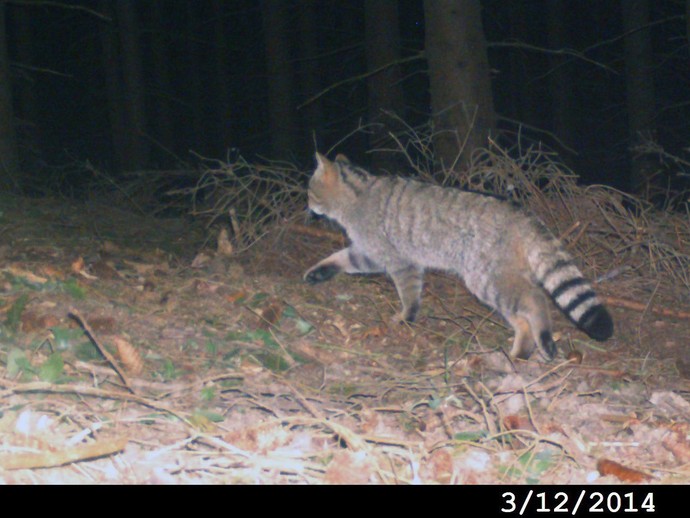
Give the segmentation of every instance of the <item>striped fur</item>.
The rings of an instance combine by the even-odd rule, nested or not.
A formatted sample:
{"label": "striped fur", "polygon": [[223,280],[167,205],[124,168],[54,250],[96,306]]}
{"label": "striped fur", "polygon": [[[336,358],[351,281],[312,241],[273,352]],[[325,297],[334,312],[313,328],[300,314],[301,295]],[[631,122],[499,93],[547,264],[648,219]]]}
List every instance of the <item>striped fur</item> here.
{"label": "striped fur", "polygon": [[496,309],[514,328],[515,334],[511,356],[528,358],[535,345],[546,358],[553,358],[557,350],[552,339],[547,293],[559,308],[581,329],[594,339],[604,341],[613,334],[613,322],[608,312],[561,243],[538,221],[497,198],[395,177],[376,177],[353,165],[341,154],[332,162],[317,153],[317,167],[309,183],[309,208],[336,221],[347,231],[352,245],[320,261],[305,273],[305,280],[310,283],[326,281],[338,273],[385,273],[392,278],[402,303],[401,320],[414,321],[420,307],[424,270],[431,269],[450,271],[462,277],[468,289],[484,303]]}

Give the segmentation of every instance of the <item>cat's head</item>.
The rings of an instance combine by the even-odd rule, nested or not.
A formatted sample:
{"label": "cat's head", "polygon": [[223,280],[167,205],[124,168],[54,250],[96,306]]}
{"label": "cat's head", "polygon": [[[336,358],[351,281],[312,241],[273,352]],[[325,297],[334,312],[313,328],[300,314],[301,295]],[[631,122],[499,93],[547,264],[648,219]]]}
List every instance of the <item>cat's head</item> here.
{"label": "cat's head", "polygon": [[324,156],[317,152],[316,157],[317,166],[309,182],[308,197],[309,209],[317,214],[326,216],[337,220],[341,217],[365,189],[369,176],[364,170],[354,167],[345,156],[341,154],[337,155],[335,161],[331,161]]}

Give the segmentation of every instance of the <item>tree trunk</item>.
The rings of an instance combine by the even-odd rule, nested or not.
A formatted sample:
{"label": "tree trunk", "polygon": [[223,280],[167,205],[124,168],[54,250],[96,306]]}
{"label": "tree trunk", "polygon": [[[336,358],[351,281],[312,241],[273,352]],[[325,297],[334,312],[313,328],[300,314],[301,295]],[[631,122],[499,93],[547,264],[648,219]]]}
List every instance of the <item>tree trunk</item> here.
{"label": "tree trunk", "polygon": [[128,154],[124,158],[123,163],[125,170],[133,170],[148,166],[149,162],[149,144],[146,139],[147,129],[147,120],[145,106],[145,92],[143,78],[139,22],[136,10],[138,3],[132,0],[120,0],[115,2],[120,38],[122,65],[122,74],[124,90],[124,107],[126,111],[127,123],[131,126],[128,132],[129,138]]}
{"label": "tree trunk", "polygon": [[171,161],[171,155],[175,149],[175,128],[173,120],[170,100],[172,96],[170,63],[171,59],[169,44],[169,36],[166,32],[166,10],[159,1],[150,2],[152,31],[151,38],[151,65],[152,83],[156,92],[152,99],[152,121],[155,128],[155,138],[164,149],[160,151],[160,158],[155,165],[163,165]]}
{"label": "tree trunk", "polygon": [[204,104],[203,99],[205,90],[201,78],[201,66],[202,58],[200,45],[198,41],[200,21],[199,7],[201,3],[188,1],[186,7],[185,47],[188,77],[185,82],[187,89],[187,101],[190,108],[192,138],[189,146],[201,155],[208,156],[210,152],[204,122]]}
{"label": "tree trunk", "polygon": [[273,158],[288,158],[296,153],[297,129],[294,99],[294,84],[293,71],[290,61],[290,41],[288,27],[288,17],[290,4],[285,0],[261,0],[267,69],[268,93],[268,113],[271,148]]}
{"label": "tree trunk", "polygon": [[[31,72],[26,71],[20,79],[16,93],[17,116],[21,119],[20,139],[25,140],[28,147],[33,149],[37,155],[42,148],[39,122],[40,118],[35,87],[36,82]],[[22,6],[16,6],[13,12],[15,22],[17,43],[16,48],[18,62],[22,65],[27,67],[35,65],[35,55],[34,42],[37,36],[32,29],[30,9]]]}
{"label": "tree trunk", "polygon": [[218,141],[220,150],[224,152],[234,145],[230,121],[232,113],[229,94],[230,90],[229,81],[230,73],[228,59],[229,47],[227,39],[228,28],[226,22],[224,5],[227,3],[222,0],[213,0],[212,5],[214,19],[213,28],[213,39],[215,44],[214,67],[214,86],[216,94],[217,109],[216,120],[218,130],[216,140]]}
{"label": "tree trunk", "polygon": [[18,185],[20,174],[20,170],[14,121],[10,66],[7,47],[5,20],[5,12],[6,2],[0,0],[0,190],[7,190]]}
{"label": "tree trunk", "polygon": [[686,0],[685,6],[686,28],[686,38],[688,41],[688,49],[690,52],[690,0]]}
{"label": "tree trunk", "polygon": [[[549,88],[551,95],[551,110],[552,116],[551,129],[556,138],[566,146],[572,146],[573,141],[572,134],[573,123],[572,117],[571,93],[574,82],[568,72],[569,68],[562,56],[551,55],[548,60],[551,68],[549,76]],[[566,6],[566,0],[549,0],[546,4],[547,14],[548,40],[549,48],[553,50],[562,49],[568,47],[567,37],[565,28]],[[561,156],[567,155],[567,148],[560,147]]]}
{"label": "tree trunk", "polygon": [[119,171],[125,169],[125,165],[128,161],[125,157],[129,156],[129,139],[125,115],[121,77],[121,69],[119,55],[119,45],[114,11],[111,4],[108,0],[101,0],[100,5],[101,12],[109,16],[112,21],[100,23],[100,36],[102,51],[102,65],[105,77],[111,140],[111,154],[112,170]]}
{"label": "tree trunk", "polygon": [[[302,6],[299,12],[300,38],[300,55],[304,57],[300,64],[300,91],[306,100],[315,95],[322,89],[321,74],[318,56],[320,52],[319,37],[319,3],[323,0],[302,0]],[[314,145],[319,146],[318,139],[323,128],[324,120],[322,98],[313,101],[301,109],[302,121],[306,128],[303,137],[308,139],[302,147],[311,154],[314,150]]]}
{"label": "tree trunk", "polygon": [[479,0],[424,0],[425,26],[425,45],[428,64],[434,128],[434,146],[437,160],[445,169],[458,164],[466,168],[470,163],[471,152],[487,144],[487,136],[494,127],[495,119],[486,46],[483,30]]}
{"label": "tree trunk", "polygon": [[637,154],[633,149],[646,140],[655,138],[654,118],[655,114],[655,92],[653,76],[652,47],[649,27],[649,0],[623,0],[621,3],[624,29],[626,34],[624,42],[625,52],[626,82],[627,105],[631,155],[631,168],[630,187],[633,192],[644,193],[650,185],[654,171],[654,161],[651,157]]}
{"label": "tree trunk", "polygon": [[[369,73],[384,68],[368,77],[368,106],[369,122],[375,124],[369,135],[369,151],[390,147],[389,131],[396,132],[399,128],[394,119],[384,113],[389,112],[403,118],[404,100],[401,82],[403,77],[398,62],[400,58],[400,36],[398,2],[389,0],[365,0],[365,37],[367,68]],[[387,153],[373,153],[372,160],[374,167],[395,168],[396,164],[392,162],[394,155]]]}

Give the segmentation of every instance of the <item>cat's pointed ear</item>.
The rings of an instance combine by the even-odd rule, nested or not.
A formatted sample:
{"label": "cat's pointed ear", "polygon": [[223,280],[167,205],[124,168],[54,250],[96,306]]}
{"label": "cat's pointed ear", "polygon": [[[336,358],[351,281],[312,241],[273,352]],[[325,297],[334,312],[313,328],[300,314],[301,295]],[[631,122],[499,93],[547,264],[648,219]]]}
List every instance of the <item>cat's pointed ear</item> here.
{"label": "cat's pointed ear", "polygon": [[336,161],[342,162],[348,164],[350,164],[351,163],[347,156],[341,153],[340,153],[336,155],[335,160]]}
{"label": "cat's pointed ear", "polygon": [[322,169],[323,169],[328,160],[325,156],[318,152],[316,152],[315,155],[316,162],[317,166],[317,170]]}
{"label": "cat's pointed ear", "polygon": [[317,163],[317,167],[314,174],[322,177],[325,182],[330,183],[337,181],[338,174],[338,170],[333,162],[332,162],[320,153],[316,152],[315,156]]}

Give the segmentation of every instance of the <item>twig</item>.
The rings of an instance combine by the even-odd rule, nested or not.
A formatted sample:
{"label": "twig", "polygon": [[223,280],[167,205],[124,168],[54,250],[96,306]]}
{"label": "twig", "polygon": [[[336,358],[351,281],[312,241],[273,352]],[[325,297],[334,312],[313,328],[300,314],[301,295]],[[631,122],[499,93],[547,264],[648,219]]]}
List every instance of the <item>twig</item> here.
{"label": "twig", "polygon": [[302,224],[292,224],[288,229],[297,233],[320,238],[325,238],[334,241],[343,242],[344,240],[343,234],[341,233],[326,229],[322,229],[317,227],[301,225]]}
{"label": "twig", "polygon": [[654,307],[648,308],[648,305],[626,299],[609,296],[602,296],[601,298],[610,306],[622,307],[624,308],[642,312],[647,311],[659,315],[683,319],[690,319],[690,312],[687,311],[677,310],[666,308]]}
{"label": "twig", "polygon": [[128,441],[127,437],[111,440],[103,440],[93,443],[63,448],[57,451],[24,452],[0,454],[0,467],[7,470],[20,469],[46,468],[60,466],[70,463],[112,455],[124,449]]}
{"label": "twig", "polygon": [[356,82],[377,74],[391,67],[396,65],[418,60],[423,59],[425,55],[423,50],[416,54],[387,63],[373,70],[368,71],[365,73],[339,81],[329,86],[299,105],[295,109],[299,110],[315,101],[329,92],[341,86],[354,82]]}
{"label": "twig", "polygon": [[111,18],[105,15],[87,7],[78,5],[72,5],[66,2],[59,2],[40,0],[7,0],[8,3],[24,7],[52,7],[64,9],[81,11],[108,22],[112,22]]}
{"label": "twig", "polygon": [[0,398],[10,394],[33,393],[80,394],[78,395],[134,402],[151,408],[169,413],[189,424],[187,418],[165,405],[156,401],[133,394],[115,391],[111,391],[84,386],[68,384],[56,385],[46,382],[15,383],[0,378],[0,386],[5,390],[0,390]]}
{"label": "twig", "polygon": [[82,328],[93,343],[115,370],[125,385],[128,390],[134,394],[136,393],[132,387],[127,376],[117,363],[113,356],[102,346],[100,344],[96,338],[95,334],[86,321],[79,313],[76,309],[72,308],[68,314],[69,317],[74,319]]}

